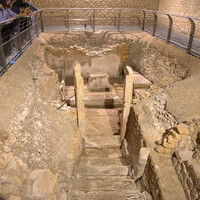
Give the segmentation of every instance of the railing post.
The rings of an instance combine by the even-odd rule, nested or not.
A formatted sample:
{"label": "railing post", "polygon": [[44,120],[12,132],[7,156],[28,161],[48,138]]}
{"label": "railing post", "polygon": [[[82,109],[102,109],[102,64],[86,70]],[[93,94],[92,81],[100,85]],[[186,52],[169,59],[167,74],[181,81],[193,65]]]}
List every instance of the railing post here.
{"label": "railing post", "polygon": [[20,20],[22,19],[18,19],[17,22],[17,34],[18,42],[20,53],[21,55],[22,53],[22,43],[21,39],[20,26]]}
{"label": "railing post", "polygon": [[168,30],[167,43],[169,43],[171,38],[172,29],[173,21],[172,17],[168,14],[167,15],[169,19],[169,26]]}
{"label": "railing post", "polygon": [[28,17],[28,34],[30,42],[30,44],[32,44],[32,40],[31,31],[31,22],[30,24],[31,17]]}
{"label": "railing post", "polygon": [[120,31],[120,27],[121,15],[121,9],[119,10],[118,19],[118,31]]}
{"label": "railing post", "polygon": [[146,14],[145,10],[141,10],[143,11],[143,18],[142,31],[144,31],[145,27],[146,18]]}
{"label": "railing post", "polygon": [[67,31],[69,31],[69,9],[65,10],[67,11],[66,16],[67,14]]}
{"label": "railing post", "polygon": [[93,9],[93,32],[95,32],[95,9]]}
{"label": "railing post", "polygon": [[43,19],[43,10],[41,10],[40,13],[41,27],[41,31],[44,32],[44,28]]}
{"label": "railing post", "polygon": [[37,12],[35,18],[36,16],[36,35],[38,36],[39,31],[38,30],[38,14]]}
{"label": "railing post", "polygon": [[192,45],[195,31],[195,25],[194,21],[190,18],[187,19],[189,19],[191,24],[191,28],[189,40],[187,48],[187,53],[191,53],[190,52]]}
{"label": "railing post", "polygon": [[154,16],[154,24],[152,36],[155,36],[157,25],[157,20],[158,18],[156,14],[154,13],[156,12],[152,12]]}
{"label": "railing post", "polygon": [[0,57],[2,61],[0,64],[2,65],[3,69],[6,69],[6,63],[4,51],[3,45],[3,41],[2,34],[3,24],[0,24],[0,56],[2,57]]}

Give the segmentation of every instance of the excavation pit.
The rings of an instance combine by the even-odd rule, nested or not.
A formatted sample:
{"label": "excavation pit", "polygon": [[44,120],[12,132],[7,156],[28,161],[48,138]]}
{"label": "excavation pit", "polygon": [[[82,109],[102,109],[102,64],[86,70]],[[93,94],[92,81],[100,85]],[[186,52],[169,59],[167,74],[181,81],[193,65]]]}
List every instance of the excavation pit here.
{"label": "excavation pit", "polygon": [[[186,199],[186,195],[198,195],[199,188],[195,183],[199,174],[197,161],[199,152],[197,136],[199,124],[199,78],[198,71],[200,63],[198,59],[159,40],[143,32],[124,32],[123,34],[114,32],[74,32],[72,33],[42,33],[9,70],[2,77],[0,81],[1,96],[0,100],[1,112],[0,124],[2,137],[0,158],[4,165],[0,172],[4,174],[0,179],[1,183],[10,183],[10,175],[22,181],[22,186],[17,186],[19,190],[24,192],[19,194],[22,199],[26,199],[30,196],[39,196],[33,191],[40,191],[37,182],[42,181],[51,181],[52,186],[51,197],[71,196],[75,199],[89,199],[97,196],[101,199],[107,195],[107,200],[112,197],[120,199],[134,198],[143,199]],[[85,128],[85,136],[81,132],[80,127],[77,127],[77,107],[75,99],[74,83],[74,66],[80,62],[82,76],[84,80]],[[120,128],[124,120],[120,111],[126,106],[123,101],[125,78],[124,69],[128,65],[134,70],[134,96],[127,119],[125,135],[123,142],[119,140]],[[88,89],[88,79],[91,74],[106,74],[110,81],[109,91],[97,91],[93,92]],[[183,123],[191,131],[188,135],[180,136],[181,140],[177,142],[179,149],[168,142],[174,142],[171,134],[172,130],[177,131],[176,125]],[[142,150],[147,148],[151,151],[145,169],[142,163],[137,163],[143,159]],[[145,174],[135,183],[135,176],[140,166]],[[179,179],[186,173],[189,184],[185,187]],[[21,172],[11,174],[13,164]],[[10,193],[7,196],[0,194],[5,199],[14,194]],[[121,192],[121,187],[131,186]],[[46,184],[43,191],[50,191]],[[101,188],[104,192],[95,192]],[[186,170],[178,170],[183,166]],[[75,190],[70,188],[71,182]],[[189,169],[194,169],[192,175]],[[123,154],[121,158],[120,146]],[[194,188],[190,188],[192,181]],[[182,151],[184,146],[189,147]],[[195,160],[192,156],[195,151]],[[83,153],[79,163],[80,154]],[[131,179],[127,179],[127,173]],[[177,187],[171,187],[175,183]],[[189,162],[191,167],[187,168]],[[140,184],[141,188],[135,184]]]}

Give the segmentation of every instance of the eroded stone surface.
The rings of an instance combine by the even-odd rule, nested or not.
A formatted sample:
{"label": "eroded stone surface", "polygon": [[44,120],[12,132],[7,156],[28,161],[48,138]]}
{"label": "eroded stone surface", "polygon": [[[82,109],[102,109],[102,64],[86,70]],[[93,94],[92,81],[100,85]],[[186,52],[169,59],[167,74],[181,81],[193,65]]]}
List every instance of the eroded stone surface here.
{"label": "eroded stone surface", "polygon": [[110,83],[109,80],[109,76],[106,74],[90,74],[88,80],[88,89],[93,92],[99,92],[110,91],[111,89]]}
{"label": "eroded stone surface", "polygon": [[26,184],[23,191],[23,199],[32,200],[38,199],[39,200],[45,200],[43,199],[49,200],[56,199],[57,194],[58,190],[58,177],[51,173],[50,171],[46,170],[34,170],[29,176],[26,182]]}

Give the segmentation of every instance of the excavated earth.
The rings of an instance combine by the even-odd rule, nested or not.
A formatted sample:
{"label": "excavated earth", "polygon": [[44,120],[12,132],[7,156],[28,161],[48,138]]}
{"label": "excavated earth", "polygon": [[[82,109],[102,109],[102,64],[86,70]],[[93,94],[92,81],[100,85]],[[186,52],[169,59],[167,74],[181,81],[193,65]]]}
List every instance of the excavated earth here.
{"label": "excavated earth", "polygon": [[[110,32],[100,32],[96,33],[84,32],[75,32],[71,33],[42,33],[16,62],[0,79],[0,105],[1,109],[0,122],[0,197],[5,199],[32,200],[56,199],[61,200],[67,199],[67,195],[73,199],[151,199],[148,192],[152,194],[154,199],[158,199],[147,181],[143,185],[139,190],[132,179],[127,179],[127,170],[131,165],[131,154],[128,162],[122,158],[119,149],[119,142],[113,134],[118,132],[116,122],[108,121],[114,128],[101,133],[101,126],[108,126],[104,123],[100,125],[101,119],[93,121],[94,117],[88,114],[86,118],[86,149],[78,165],[77,160],[82,145],[80,131],[77,127],[76,109],[61,104],[60,82],[63,78],[62,65],[67,66],[65,70],[69,77],[69,84],[73,84],[72,71],[75,61],[79,61],[81,65],[87,67],[83,74],[86,79],[91,69],[95,72],[106,63],[116,62],[110,70],[107,64],[104,71],[114,77],[112,81],[120,81],[123,67],[128,65],[140,73],[153,83],[148,91],[140,94],[134,104],[130,116],[132,116],[137,115],[138,122],[146,144],[151,151],[151,156],[158,170],[158,178],[154,184],[161,184],[160,190],[162,194],[162,199],[186,199],[187,193],[181,186],[171,162],[171,156],[177,150],[181,152],[184,146],[189,147],[184,149],[184,159],[193,162],[195,166],[199,166],[200,144],[200,60],[145,33],[137,32],[126,32],[122,33]],[[182,140],[176,148],[171,148],[170,152],[162,145],[165,131],[182,123],[186,124],[190,130],[189,137]],[[130,143],[128,133],[133,129],[130,117],[126,140],[129,144],[128,152],[135,154]],[[157,146],[161,145],[162,152],[154,150]],[[178,188],[173,187],[173,177]],[[195,167],[196,173],[199,174],[198,167]],[[103,143],[97,144],[97,140]],[[198,189],[194,189],[198,195]],[[111,136],[104,135],[105,132]],[[172,179],[168,181],[170,175]],[[100,61],[105,58],[104,62]]]}

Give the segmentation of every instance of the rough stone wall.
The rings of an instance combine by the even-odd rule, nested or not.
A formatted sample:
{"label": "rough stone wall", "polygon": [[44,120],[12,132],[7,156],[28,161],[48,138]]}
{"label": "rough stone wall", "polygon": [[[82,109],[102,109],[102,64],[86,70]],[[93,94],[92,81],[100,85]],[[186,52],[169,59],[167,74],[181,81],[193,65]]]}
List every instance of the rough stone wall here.
{"label": "rough stone wall", "polygon": [[[74,33],[59,34],[53,35],[48,42],[50,44],[45,47],[44,54],[45,60],[47,65],[51,68],[55,70],[57,74],[61,77],[62,68],[65,67],[66,79],[66,83],[71,84],[73,83],[73,67],[76,60],[81,64],[82,68],[82,76],[86,81],[90,73],[106,73],[109,75],[111,82],[119,80],[119,76],[128,58],[128,46],[124,43],[120,42],[119,44],[117,41],[115,43],[107,41],[106,32],[97,33],[81,32],[72,32]],[[47,34],[42,34],[46,37]]]}
{"label": "rough stone wall", "polygon": [[78,61],[82,66],[82,75],[85,80],[88,77],[89,73],[94,73],[99,72],[104,73],[108,73],[110,77],[119,77],[123,67],[130,66],[135,70],[139,72],[156,85],[164,87],[175,82],[186,78],[192,74],[197,74],[200,70],[200,60],[188,54],[184,51],[166,43],[143,32],[123,32],[123,34],[116,32],[105,32],[98,33],[82,32],[77,32],[62,34],[50,34],[52,37],[48,37],[49,34],[42,34],[46,39],[50,38],[45,49],[44,58],[47,65],[56,71],[60,78],[61,76],[61,72],[64,65],[66,66],[66,76],[73,77],[72,72],[74,59]]}
{"label": "rough stone wall", "polygon": [[77,153],[81,144],[81,136],[76,124],[76,112],[65,106],[59,109],[61,105],[60,99],[59,84],[58,77],[53,70],[47,67],[40,56],[41,45],[44,42],[41,37],[33,42],[33,44],[0,79],[0,104],[1,108],[0,127],[0,197],[8,199],[15,195],[17,199],[36,199],[40,200],[49,198],[56,199],[54,193],[63,190],[65,196],[68,187]]}
{"label": "rough stone wall", "polygon": [[124,32],[123,35],[119,33],[110,32],[108,35],[108,39],[111,43],[114,42],[126,42],[127,46],[128,46],[129,52],[128,58],[125,64],[129,66],[133,67],[133,69],[139,72],[156,85],[164,87],[175,82],[186,78],[192,74],[198,74],[200,70],[200,60],[188,54],[184,51],[166,43],[143,32],[133,32],[135,33],[128,32]]}
{"label": "rough stone wall", "polygon": [[172,156],[172,161],[175,168],[180,181],[182,184],[182,186],[184,189],[185,194],[188,200],[192,199],[193,200],[200,199],[200,184],[199,186],[200,180],[200,174],[198,173],[199,169],[197,168],[199,168],[198,164],[196,164],[193,162],[189,160],[185,160],[185,161],[181,158],[178,151],[176,151]]}
{"label": "rough stone wall", "polygon": [[[131,109],[127,126],[126,138],[127,144],[125,148],[127,149],[128,153],[126,153],[130,163],[130,173],[132,169],[133,170],[137,163],[138,155],[140,147],[148,147],[151,151],[145,170],[144,174],[142,178],[142,186],[149,192],[150,192],[155,200],[172,199],[177,200],[182,199],[186,199],[184,192],[180,183],[177,176],[171,161],[171,157],[163,155],[161,156],[154,151],[155,142],[158,138],[160,130],[156,130],[155,128],[159,129],[158,128],[157,123],[152,120],[153,114],[145,109],[145,106],[149,107],[150,103],[147,99],[147,102],[141,102],[141,104],[135,104]],[[153,100],[159,104],[159,100]],[[172,188],[172,187],[175,183],[176,187]],[[162,118],[162,116],[159,117]]]}

